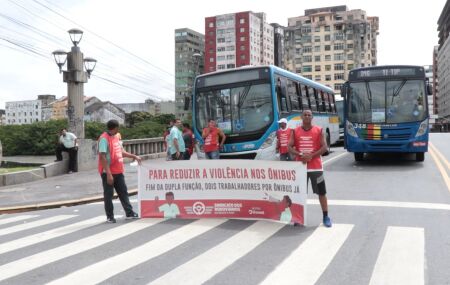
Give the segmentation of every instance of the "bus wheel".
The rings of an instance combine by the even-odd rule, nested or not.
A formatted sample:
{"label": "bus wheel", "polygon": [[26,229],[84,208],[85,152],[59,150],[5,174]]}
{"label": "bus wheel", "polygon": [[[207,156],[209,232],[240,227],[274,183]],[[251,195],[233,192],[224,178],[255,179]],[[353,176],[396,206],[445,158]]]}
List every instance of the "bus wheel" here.
{"label": "bus wheel", "polygon": [[327,129],[326,135],[327,151],[322,155],[325,156],[326,156],[330,154],[331,152],[331,140],[329,131]]}
{"label": "bus wheel", "polygon": [[423,162],[425,157],[424,156],[424,152],[417,152],[416,155],[416,161],[421,162]]}
{"label": "bus wheel", "polygon": [[364,153],[360,152],[355,152],[354,155],[355,161],[363,161],[364,155]]}

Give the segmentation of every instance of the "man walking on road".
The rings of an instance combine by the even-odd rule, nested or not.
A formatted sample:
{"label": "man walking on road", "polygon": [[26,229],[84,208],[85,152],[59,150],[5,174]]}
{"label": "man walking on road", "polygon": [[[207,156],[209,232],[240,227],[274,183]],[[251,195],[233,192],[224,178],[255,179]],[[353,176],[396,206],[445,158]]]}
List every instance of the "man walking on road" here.
{"label": "man walking on road", "polygon": [[107,122],[107,127],[108,131],[103,133],[99,138],[98,147],[99,154],[98,169],[102,179],[104,194],[104,200],[105,210],[107,218],[107,222],[111,223],[115,223],[113,202],[112,201],[113,194],[115,189],[118,195],[126,215],[126,219],[134,219],[139,217],[133,210],[129,200],[126,183],[123,175],[124,171],[123,157],[131,158],[138,161],[139,165],[141,162],[141,158],[133,154],[126,152],[119,143],[119,139],[116,135],[119,129],[119,124],[117,120],[111,120]]}
{"label": "man walking on road", "polygon": [[65,128],[61,130],[61,131],[58,143],[56,150],[56,158],[55,162],[57,161],[61,161],[63,160],[62,153],[63,151],[68,152],[69,156],[69,160],[68,173],[70,174],[76,171],[77,153],[78,147],[77,142],[77,138],[74,133],[68,132]]}
{"label": "man walking on road", "polygon": [[327,202],[325,181],[324,179],[321,155],[327,151],[327,146],[326,139],[321,127],[313,125],[312,124],[313,115],[311,110],[304,110],[302,114],[302,126],[299,126],[294,130],[289,142],[289,148],[290,152],[296,155],[296,161],[301,161],[307,164],[307,178],[311,184],[314,193],[318,195],[323,214],[323,223],[327,228],[332,226],[331,220],[328,215],[328,206]]}

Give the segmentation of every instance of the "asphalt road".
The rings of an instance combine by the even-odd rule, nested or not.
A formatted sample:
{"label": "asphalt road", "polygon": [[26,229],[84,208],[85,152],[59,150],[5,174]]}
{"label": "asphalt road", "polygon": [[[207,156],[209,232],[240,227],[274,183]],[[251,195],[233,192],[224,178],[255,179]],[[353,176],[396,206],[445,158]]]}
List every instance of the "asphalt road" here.
{"label": "asphalt road", "polygon": [[[321,211],[315,196],[310,194],[306,227],[283,226],[277,223],[236,220],[168,220],[164,221],[145,219],[131,222],[118,218],[118,224],[105,224],[104,219],[103,204],[99,203],[11,215],[0,216],[0,284],[59,284],[88,284],[92,283],[115,284],[350,284],[450,284],[450,180],[450,149],[448,145],[450,134],[431,134],[432,146],[423,163],[415,162],[414,156],[369,156],[365,161],[356,163],[352,155],[345,152],[342,147],[335,147],[332,154],[324,159],[331,218],[334,223],[332,229],[321,226]],[[123,214],[120,204],[116,203],[116,215]]]}

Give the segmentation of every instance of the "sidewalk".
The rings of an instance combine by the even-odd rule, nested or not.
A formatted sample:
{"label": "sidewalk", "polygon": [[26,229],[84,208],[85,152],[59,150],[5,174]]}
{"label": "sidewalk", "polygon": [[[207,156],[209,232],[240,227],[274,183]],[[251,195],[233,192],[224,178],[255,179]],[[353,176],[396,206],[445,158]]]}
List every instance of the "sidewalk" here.
{"label": "sidewalk", "polygon": [[[86,171],[81,171],[76,173],[63,175],[32,182],[10,186],[0,187],[0,214],[8,212],[8,213],[50,208],[66,205],[67,206],[103,200],[103,191],[101,179],[96,169]],[[137,193],[137,167],[132,167],[126,164],[125,178],[128,188],[129,195]],[[146,164],[156,160],[147,160],[142,163]]]}

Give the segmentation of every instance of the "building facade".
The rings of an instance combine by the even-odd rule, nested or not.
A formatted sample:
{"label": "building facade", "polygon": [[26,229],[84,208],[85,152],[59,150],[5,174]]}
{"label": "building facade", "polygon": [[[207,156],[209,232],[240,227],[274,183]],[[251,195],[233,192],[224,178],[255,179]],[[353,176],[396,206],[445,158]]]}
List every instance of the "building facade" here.
{"label": "building facade", "polygon": [[265,13],[254,13],[250,11],[234,13],[205,18],[205,56],[204,60],[205,72],[212,72],[218,70],[223,70],[248,65],[263,65],[274,64],[274,27],[267,23]]}
{"label": "building facade", "polygon": [[439,122],[442,124],[442,128],[446,131],[450,131],[450,0],[447,0],[442,12],[438,21],[439,41],[437,61],[438,82],[437,87],[437,106],[439,118]]}
{"label": "building facade", "polygon": [[379,17],[369,17],[365,11],[359,9],[353,10],[348,10],[347,6],[335,6],[305,10],[305,15],[288,19],[288,26],[285,32],[285,68],[312,80],[319,82],[332,88],[338,94],[343,84],[347,79],[348,73],[353,68],[373,66],[377,64],[377,36],[379,32]]}
{"label": "building facade", "polygon": [[96,102],[85,108],[84,117],[84,121],[91,121],[95,122],[106,123],[110,120],[117,120],[122,126],[125,122],[125,111],[120,108],[111,102],[107,101],[108,102]]}
{"label": "building facade", "polygon": [[193,91],[194,80],[196,76],[203,73],[204,51],[204,45],[205,39],[203,34],[197,32],[187,28],[175,29],[175,109],[175,115],[182,120],[191,120],[191,110],[184,110],[186,97],[187,99]]}
{"label": "building facade", "polygon": [[6,120],[6,124],[10,125],[14,125],[29,124],[41,121],[42,119],[41,109],[42,103],[40,100],[26,100],[24,101],[5,102],[5,106]]}
{"label": "building facade", "polygon": [[0,125],[5,125],[6,123],[6,114],[4,109],[0,109]]}

